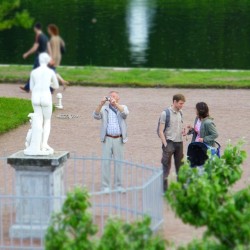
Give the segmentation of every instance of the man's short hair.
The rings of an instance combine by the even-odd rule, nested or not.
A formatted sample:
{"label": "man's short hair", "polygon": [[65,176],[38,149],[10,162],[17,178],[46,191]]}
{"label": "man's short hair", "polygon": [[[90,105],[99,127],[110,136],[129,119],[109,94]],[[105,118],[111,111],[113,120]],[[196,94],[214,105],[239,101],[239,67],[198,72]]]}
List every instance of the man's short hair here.
{"label": "man's short hair", "polygon": [[116,93],[118,95],[120,94],[118,93],[120,92],[116,91],[113,90],[109,92],[109,94]]}
{"label": "man's short hair", "polygon": [[186,100],[183,94],[175,94],[173,97],[173,102],[176,101],[177,102],[181,101],[185,102]]}
{"label": "man's short hair", "polygon": [[37,28],[35,29],[41,30],[42,28],[42,27],[41,23],[37,22],[34,26],[34,28]]}

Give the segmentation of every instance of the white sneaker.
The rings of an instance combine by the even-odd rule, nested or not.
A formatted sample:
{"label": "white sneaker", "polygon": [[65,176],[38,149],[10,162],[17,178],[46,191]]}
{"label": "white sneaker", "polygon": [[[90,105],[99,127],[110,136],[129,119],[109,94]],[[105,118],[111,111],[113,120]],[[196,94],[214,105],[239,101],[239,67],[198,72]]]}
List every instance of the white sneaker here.
{"label": "white sneaker", "polygon": [[121,186],[119,186],[118,188],[117,186],[117,191],[121,193],[126,193],[126,189]]}
{"label": "white sneaker", "polygon": [[106,187],[102,189],[102,192],[105,194],[107,194],[111,192],[110,188],[108,187]]}

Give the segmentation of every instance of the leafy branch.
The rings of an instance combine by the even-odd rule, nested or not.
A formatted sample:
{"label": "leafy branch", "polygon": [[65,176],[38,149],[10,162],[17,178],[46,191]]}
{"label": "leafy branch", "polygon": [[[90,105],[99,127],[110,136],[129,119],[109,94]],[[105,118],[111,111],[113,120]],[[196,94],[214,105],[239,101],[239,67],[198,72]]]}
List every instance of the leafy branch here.
{"label": "leafy branch", "polygon": [[[237,192],[233,192],[231,188],[242,176],[242,164],[246,156],[246,152],[242,150],[243,142],[240,142],[235,146],[229,143],[226,148],[222,157],[212,156],[210,155],[204,166],[204,171],[201,175],[197,168],[190,168],[187,161],[180,170],[177,183],[171,183],[166,195],[166,198],[172,208],[184,223],[188,223],[197,227],[206,226],[208,230],[204,233],[203,246],[200,242],[194,241],[186,248],[182,247],[181,250],[188,249],[236,249],[240,246],[249,247],[243,249],[249,249],[250,245],[250,186]],[[195,246],[201,245],[199,248],[191,248]],[[210,248],[212,243],[215,248]],[[213,241],[208,237],[212,237]]]}
{"label": "leafy branch", "polygon": [[30,16],[27,10],[18,11],[18,8],[19,10],[21,4],[20,0],[2,0],[0,4],[0,31],[7,30],[5,29],[10,29],[14,26],[19,26],[27,29],[31,27],[33,23],[34,20]]}

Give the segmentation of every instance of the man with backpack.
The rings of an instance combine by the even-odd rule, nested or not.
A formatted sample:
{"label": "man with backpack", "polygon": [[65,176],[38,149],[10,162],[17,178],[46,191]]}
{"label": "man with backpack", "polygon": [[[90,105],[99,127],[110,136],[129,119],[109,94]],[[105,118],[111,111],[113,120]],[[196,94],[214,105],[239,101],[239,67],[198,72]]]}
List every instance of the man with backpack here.
{"label": "man with backpack", "polygon": [[177,94],[173,96],[173,104],[168,108],[162,112],[159,119],[157,132],[162,142],[162,158],[161,162],[163,167],[163,188],[164,192],[167,191],[168,185],[168,177],[170,172],[171,166],[171,159],[174,155],[175,169],[177,175],[179,170],[183,156],[183,136],[184,132],[183,127],[183,119],[182,108],[185,102],[185,97],[181,94]]}

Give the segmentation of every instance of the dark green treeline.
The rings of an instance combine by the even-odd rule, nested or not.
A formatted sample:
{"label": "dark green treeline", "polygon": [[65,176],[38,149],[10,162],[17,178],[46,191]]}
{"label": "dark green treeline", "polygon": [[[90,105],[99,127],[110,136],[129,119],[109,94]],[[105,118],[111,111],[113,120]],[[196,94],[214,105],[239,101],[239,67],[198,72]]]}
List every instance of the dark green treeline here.
{"label": "dark green treeline", "polygon": [[[134,0],[134,6],[140,5],[138,9],[148,9],[152,13],[149,19],[144,21],[151,23],[147,26],[147,46],[144,50],[144,60],[139,65],[131,55],[131,44],[129,39],[128,14],[132,0],[56,0],[52,1],[48,0],[39,1],[35,0],[22,0],[22,7],[28,10],[32,16],[46,27],[50,23],[54,23],[59,26],[61,34],[67,45],[67,51],[63,58],[63,65],[123,66],[121,67],[135,66],[173,68],[209,68],[250,69],[250,1],[244,0],[148,0],[141,1]],[[34,34],[32,30],[24,30],[20,28],[14,28],[0,33],[0,63],[19,63],[24,64],[34,62],[32,57],[25,61],[22,59],[22,55],[32,44],[34,40]],[[136,32],[140,32],[140,26]]]}

